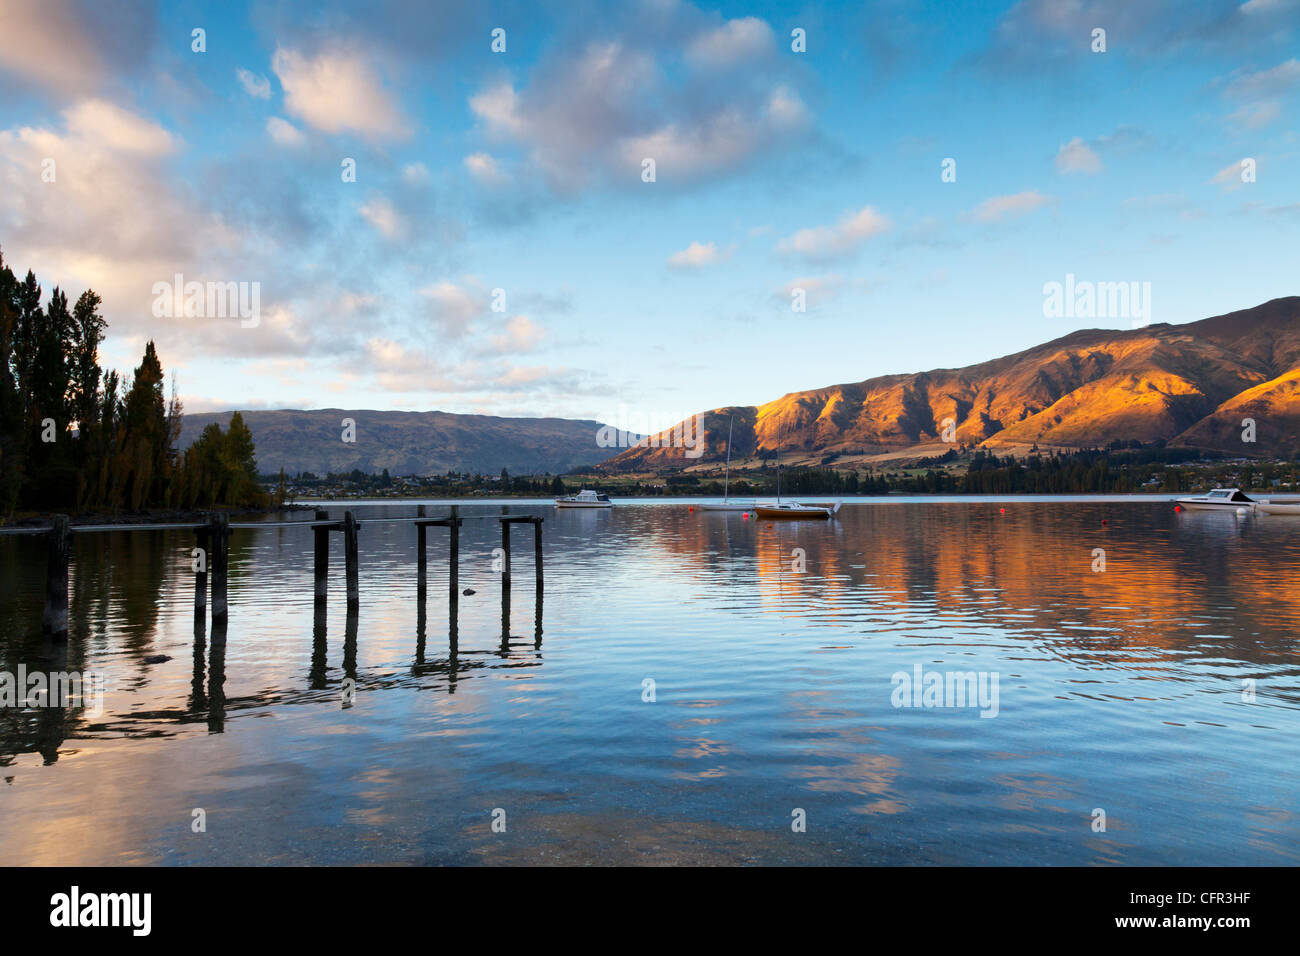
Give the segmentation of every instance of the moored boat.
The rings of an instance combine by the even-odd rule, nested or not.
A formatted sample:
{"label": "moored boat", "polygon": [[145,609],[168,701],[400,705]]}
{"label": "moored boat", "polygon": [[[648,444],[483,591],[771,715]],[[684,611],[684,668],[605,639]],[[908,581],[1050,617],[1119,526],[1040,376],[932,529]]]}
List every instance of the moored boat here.
{"label": "moored boat", "polygon": [[724,481],[724,495],[722,501],[703,502],[696,506],[697,510],[706,511],[739,511],[746,512],[755,510],[756,503],[754,499],[730,499],[729,494],[729,471],[732,437],[734,430],[734,414],[729,425],[726,470]]}
{"label": "moored boat", "polygon": [[1204,495],[1184,497],[1176,499],[1176,503],[1186,510],[1215,510],[1234,511],[1239,508],[1250,508],[1257,503],[1237,488],[1216,488]]}
{"label": "moored boat", "polygon": [[770,520],[811,519],[828,519],[838,512],[842,502],[836,501],[833,506],[827,505],[806,504],[790,501],[757,506],[754,510],[758,518]]}
{"label": "moored boat", "polygon": [[606,494],[584,489],[576,494],[555,499],[556,508],[609,508],[614,505]]}
{"label": "moored boat", "polygon": [[1254,504],[1255,510],[1262,513],[1272,515],[1300,515],[1300,502],[1279,502],[1259,501]]}
{"label": "moored boat", "polygon": [[730,512],[753,511],[757,505],[754,499],[732,499],[728,498],[721,501],[703,502],[694,506],[697,511],[725,511]]}

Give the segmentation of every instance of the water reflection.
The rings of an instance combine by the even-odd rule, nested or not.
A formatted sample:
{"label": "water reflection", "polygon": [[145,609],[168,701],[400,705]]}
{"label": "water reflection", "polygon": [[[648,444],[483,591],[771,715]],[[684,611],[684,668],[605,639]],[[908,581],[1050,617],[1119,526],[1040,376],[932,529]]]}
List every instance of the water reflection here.
{"label": "water reflection", "polygon": [[[175,849],[146,813],[170,801],[229,804],[234,820],[285,859],[403,859],[397,832],[429,832],[415,859],[498,859],[465,808],[510,803],[554,825],[546,834],[524,830],[505,858],[524,861],[572,836],[575,817],[599,818],[609,840],[642,847],[677,823],[709,841],[693,858],[714,860],[732,851],[767,861],[819,862],[827,852],[860,862],[1297,862],[1300,596],[1292,585],[1300,544],[1287,520],[1174,512],[1165,504],[981,501],[848,505],[831,524],[765,522],[668,503],[546,515],[547,657],[542,659],[544,592],[492,566],[500,535],[495,506],[464,508],[455,575],[449,565],[451,535],[430,534],[426,575],[419,577],[414,528],[374,520],[413,509],[381,506],[361,514],[361,607],[345,607],[341,560],[329,572],[329,602],[314,599],[314,537],[306,528],[235,532],[231,539],[230,623],[211,631],[195,612],[190,533],[84,535],[75,542],[68,642],[54,647],[41,638],[42,541],[0,537],[0,667],[104,672],[109,682],[101,717],[82,708],[0,708],[0,760],[12,782],[0,792],[0,850],[41,813],[96,816],[95,785],[110,787],[125,807],[122,825],[155,861]],[[916,665],[1001,673],[1003,710],[995,721],[955,711],[894,709],[889,675]],[[355,819],[376,821],[395,845],[355,844],[300,858],[303,806],[313,807],[312,840]],[[808,807],[823,836],[792,846],[778,837],[792,806]],[[275,855],[250,843],[220,858],[259,862]],[[1107,805],[1113,830],[1094,837],[1087,814]],[[586,836],[583,853],[617,852]],[[642,698],[647,678],[658,688],[653,703]]]}

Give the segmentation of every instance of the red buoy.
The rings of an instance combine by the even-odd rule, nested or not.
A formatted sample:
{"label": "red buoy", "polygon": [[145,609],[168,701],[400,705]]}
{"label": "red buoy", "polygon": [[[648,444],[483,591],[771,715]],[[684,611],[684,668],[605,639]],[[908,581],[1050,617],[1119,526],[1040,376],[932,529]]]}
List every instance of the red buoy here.
{"label": "red buoy", "polygon": [[1181,505],[1177,505],[1176,504],[1175,509],[1176,512],[1180,512],[1182,509],[1181,510]]}
{"label": "red buoy", "polygon": [[694,507],[692,506],[688,506],[688,511],[692,512],[694,511]]}

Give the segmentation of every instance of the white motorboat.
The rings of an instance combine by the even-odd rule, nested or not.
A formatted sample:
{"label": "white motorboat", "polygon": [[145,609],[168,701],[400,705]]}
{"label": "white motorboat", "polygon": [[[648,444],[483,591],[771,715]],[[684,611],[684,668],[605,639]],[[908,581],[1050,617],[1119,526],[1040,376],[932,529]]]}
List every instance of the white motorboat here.
{"label": "white motorboat", "polygon": [[697,510],[708,511],[748,512],[755,510],[756,504],[755,499],[730,499],[729,494],[729,468],[732,438],[734,426],[734,417],[733,415],[729,427],[728,447],[726,469],[724,480],[724,499],[720,502],[703,502],[696,506]]}
{"label": "white motorboat", "polygon": [[1255,505],[1255,501],[1236,488],[1216,488],[1203,495],[1185,497],[1176,499],[1176,503],[1184,509],[1189,510],[1200,510],[1233,511],[1240,508],[1250,509]]}
{"label": "white motorboat", "polygon": [[609,508],[614,505],[606,494],[584,489],[575,495],[566,496],[555,499],[556,508]]}
{"label": "white motorboat", "polygon": [[1265,514],[1274,515],[1300,515],[1300,502],[1281,502],[1259,501],[1254,504],[1254,510]]}

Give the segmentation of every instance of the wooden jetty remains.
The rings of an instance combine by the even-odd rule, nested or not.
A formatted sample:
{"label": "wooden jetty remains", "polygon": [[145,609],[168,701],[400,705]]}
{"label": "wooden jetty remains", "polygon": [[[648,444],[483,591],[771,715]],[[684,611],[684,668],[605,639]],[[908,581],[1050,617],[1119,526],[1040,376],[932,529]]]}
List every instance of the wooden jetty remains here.
{"label": "wooden jetty remains", "polygon": [[[207,522],[71,526],[66,515],[55,515],[49,528],[0,528],[0,534],[42,534],[48,539],[47,582],[42,631],[56,638],[66,639],[68,628],[69,567],[76,535],[103,531],[128,532],[167,530],[191,530],[195,536],[193,571],[195,578],[194,603],[196,621],[203,621],[209,606],[214,627],[228,622],[229,541],[232,531],[292,527],[311,528],[313,533],[313,596],[318,611],[323,611],[328,599],[329,535],[333,532],[342,532],[348,616],[357,614],[360,602],[359,537],[362,524],[349,509],[341,519],[331,519],[327,510],[317,509],[312,520],[231,523],[227,514],[215,513]],[[433,526],[449,529],[448,566],[448,611],[454,627],[459,599],[459,531],[465,520],[497,520],[501,527],[503,627],[508,629],[511,576],[511,527],[531,523],[534,529],[535,583],[539,612],[543,587],[542,515],[510,513],[505,505],[501,515],[461,516],[455,504],[445,516],[428,517],[422,504],[415,517],[368,519],[368,523],[410,523],[415,528],[417,560],[417,599],[423,612],[427,589],[427,530]]]}

